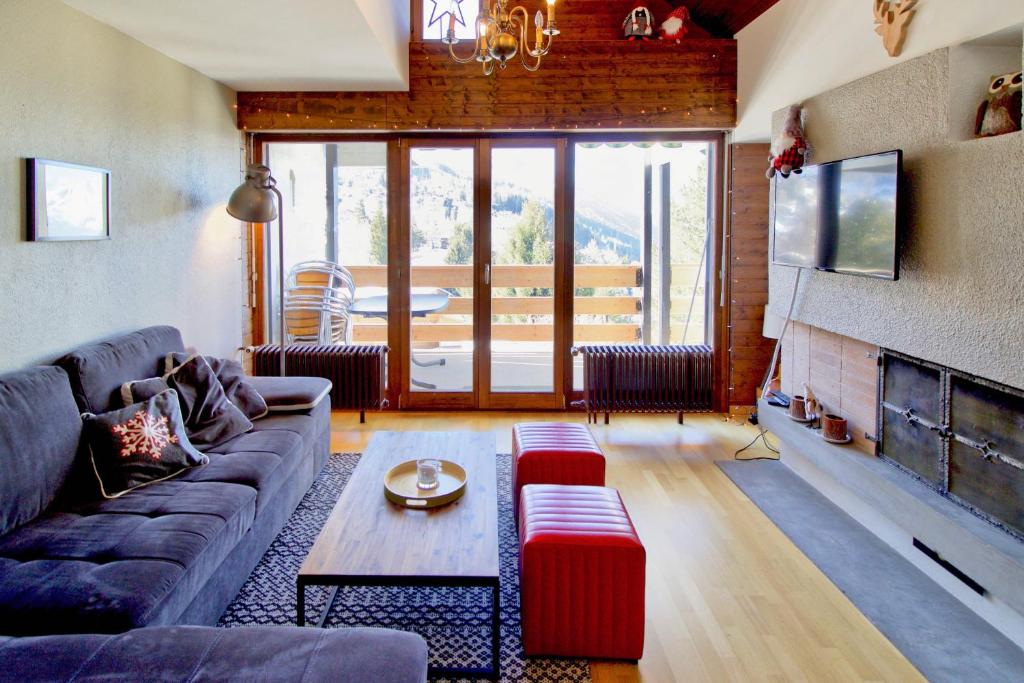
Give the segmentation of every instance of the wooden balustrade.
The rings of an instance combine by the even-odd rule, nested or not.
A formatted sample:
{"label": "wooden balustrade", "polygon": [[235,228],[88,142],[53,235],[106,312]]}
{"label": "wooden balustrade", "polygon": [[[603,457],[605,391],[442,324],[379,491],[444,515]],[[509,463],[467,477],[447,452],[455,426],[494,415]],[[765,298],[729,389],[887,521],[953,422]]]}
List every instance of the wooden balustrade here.
{"label": "wooden balustrade", "polygon": [[[629,288],[642,286],[641,266],[628,264],[594,265],[589,264],[575,266],[576,288]],[[554,265],[497,265],[492,266],[492,286],[498,288],[552,288],[554,281]],[[473,286],[473,265],[431,265],[427,266],[412,266],[412,287],[468,288]],[[346,266],[358,286],[387,287],[387,267],[380,265],[365,266]]]}
{"label": "wooden balustrade", "polygon": [[[631,343],[641,339],[642,298],[634,294],[623,295],[575,296],[574,311],[577,316],[604,316],[606,320],[579,322],[574,325],[574,342]],[[469,296],[451,298],[448,308],[441,314],[415,319],[412,326],[413,341],[427,343],[470,341],[473,337],[473,325],[468,319],[458,317],[473,315],[473,299]],[[638,289],[644,284],[640,265],[620,264],[580,264],[573,267],[576,289]],[[531,289],[551,289],[554,283],[554,271],[551,265],[499,265],[492,266],[492,286],[497,290],[504,288]],[[473,267],[468,265],[413,266],[411,273],[412,286],[445,289],[470,289],[473,285]],[[492,316],[554,316],[554,300],[552,296],[518,296],[495,296],[491,303]],[[496,341],[552,341],[554,328],[550,318],[541,324],[530,322],[494,322],[491,327],[491,338]],[[388,341],[386,320],[357,317],[353,329],[353,342],[371,343]],[[366,266],[346,266],[358,287],[387,287],[387,267],[380,265]],[[671,266],[673,287],[690,288],[697,275],[698,264],[679,264]],[[696,304],[691,327],[703,327],[703,297]],[[628,322],[610,321],[623,316],[635,316]],[[672,309],[683,303],[674,296]]]}
{"label": "wooden balustrade", "polygon": [[[586,342],[627,343],[638,342],[640,338],[640,326],[636,324],[621,323],[617,324],[603,324],[574,324],[574,340]],[[458,342],[471,341],[473,337],[473,326],[469,324],[413,324],[412,329],[413,342]],[[501,323],[491,325],[492,341],[507,341],[530,342],[553,341],[553,327],[548,325]],[[355,324],[353,332],[353,342],[358,343],[387,343],[387,325],[378,323]]]}

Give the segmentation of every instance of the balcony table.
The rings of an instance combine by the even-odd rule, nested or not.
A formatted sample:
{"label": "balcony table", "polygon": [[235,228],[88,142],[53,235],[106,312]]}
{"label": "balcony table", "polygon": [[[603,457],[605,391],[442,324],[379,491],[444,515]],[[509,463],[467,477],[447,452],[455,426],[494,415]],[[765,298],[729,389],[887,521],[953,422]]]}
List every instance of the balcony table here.
{"label": "balcony table", "polygon": [[[410,310],[412,317],[424,317],[428,315],[441,313],[448,308],[450,296],[446,293],[434,294],[418,294],[412,293],[410,297]],[[349,309],[350,314],[360,315],[366,317],[388,319],[388,295],[378,295],[357,299]],[[442,366],[446,364],[444,358],[432,361],[418,361],[413,353],[411,359],[414,364],[421,367]],[[437,389],[435,385],[410,378],[412,384],[420,388],[431,390]]]}

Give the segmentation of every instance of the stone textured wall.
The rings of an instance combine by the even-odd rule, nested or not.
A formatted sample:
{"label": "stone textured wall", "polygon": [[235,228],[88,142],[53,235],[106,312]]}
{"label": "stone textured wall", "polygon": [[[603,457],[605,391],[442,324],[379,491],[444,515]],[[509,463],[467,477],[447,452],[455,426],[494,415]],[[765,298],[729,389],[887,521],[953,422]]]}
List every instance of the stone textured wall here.
{"label": "stone textured wall", "polygon": [[[950,141],[949,51],[944,48],[807,100],[807,135],[813,146],[815,163],[900,148],[904,150],[907,220],[900,281],[890,282],[805,270],[794,314],[795,319],[822,329],[940,363],[1018,387],[1024,387],[1024,203],[1024,132],[984,140]],[[772,265],[770,272],[770,308],[785,316],[796,270]],[[775,113],[772,129],[778,131],[785,112]]]}
{"label": "stone textured wall", "polygon": [[[148,325],[165,323],[179,326],[187,344],[209,353],[231,356],[241,341],[245,311],[240,225],[223,210],[240,177],[240,138],[233,121],[234,92],[56,0],[4,0],[0,5],[0,184],[4,189],[0,211],[0,372],[48,361],[76,345]],[[24,241],[25,157],[41,157],[102,167],[112,171],[112,240],[97,242],[32,243]]]}

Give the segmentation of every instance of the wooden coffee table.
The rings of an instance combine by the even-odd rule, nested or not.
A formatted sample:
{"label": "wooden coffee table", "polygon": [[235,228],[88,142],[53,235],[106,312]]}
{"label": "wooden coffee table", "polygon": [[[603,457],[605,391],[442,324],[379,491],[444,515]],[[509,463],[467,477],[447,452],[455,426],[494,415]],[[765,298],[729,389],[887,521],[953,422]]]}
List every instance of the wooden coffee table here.
{"label": "wooden coffee table", "polygon": [[[431,667],[432,676],[489,678],[496,681],[499,676],[500,626],[500,593],[495,442],[493,434],[470,432],[378,432],[372,439],[299,572],[297,580],[297,625],[306,625],[305,598],[306,586],[332,586],[326,607],[316,623],[322,627],[341,586],[422,586],[489,587],[492,595],[491,632],[491,668]],[[396,506],[385,499],[383,489],[384,474],[400,462],[426,457],[450,460],[466,468],[468,485],[462,498],[451,505],[431,510],[414,510]]]}

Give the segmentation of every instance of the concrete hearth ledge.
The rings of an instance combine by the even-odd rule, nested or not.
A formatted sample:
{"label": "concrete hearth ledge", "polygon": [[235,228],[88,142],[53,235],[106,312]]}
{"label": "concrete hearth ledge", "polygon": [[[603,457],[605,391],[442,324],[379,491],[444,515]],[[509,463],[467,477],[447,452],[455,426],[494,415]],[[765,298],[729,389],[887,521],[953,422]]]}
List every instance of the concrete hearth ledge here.
{"label": "concrete hearth ledge", "polygon": [[[785,411],[761,401],[758,407],[760,422],[781,441],[782,462],[865,526],[910,560],[1018,644],[1024,645],[1024,543],[985,521],[882,460],[851,447],[829,444],[819,436],[819,432],[789,419]],[[912,546],[915,536],[990,592],[986,597],[979,597]]]}

